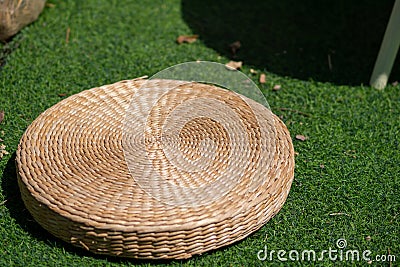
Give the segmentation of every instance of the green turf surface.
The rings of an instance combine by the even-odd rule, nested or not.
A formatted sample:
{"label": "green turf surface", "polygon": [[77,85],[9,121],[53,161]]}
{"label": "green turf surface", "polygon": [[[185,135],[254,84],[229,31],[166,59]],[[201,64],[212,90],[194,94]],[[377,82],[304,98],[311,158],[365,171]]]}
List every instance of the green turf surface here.
{"label": "green turf surface", "polygon": [[[246,38],[236,58],[244,61],[243,72],[257,81],[259,76],[250,74],[250,68],[267,74],[267,82],[260,86],[274,112],[283,118],[293,137],[298,134],[309,137],[305,142],[294,140],[296,159],[295,179],[287,201],[282,210],[260,230],[244,240],[231,246],[183,261],[161,262],[157,264],[169,266],[262,266],[270,262],[257,260],[257,252],[267,246],[268,250],[314,250],[318,252],[336,247],[336,242],[340,237],[348,240],[346,249],[371,250],[372,256],[391,253],[398,257],[392,266],[396,266],[400,260],[400,86],[389,85],[383,92],[359,84],[368,84],[368,74],[364,67],[358,68],[359,57],[352,58],[350,50],[335,63],[332,53],[333,69],[327,72],[326,57],[322,55],[317,41],[321,34],[318,30],[305,33],[308,39],[314,32],[314,40],[307,48],[307,38],[299,41],[310,61],[305,65],[304,56],[291,56],[297,43],[288,43],[287,56],[272,54],[276,46],[269,46],[263,50],[264,37],[259,40],[251,34],[253,24],[255,33],[263,28],[256,25],[262,18],[262,10],[254,14],[251,7],[245,7],[236,19],[236,24],[229,24],[229,19],[234,20],[235,13],[229,9],[228,22],[219,22],[218,27],[228,24],[225,36],[222,30],[208,33],[207,29],[222,9],[209,3],[203,7],[195,0],[191,6],[190,1],[129,1],[89,0],[85,1],[53,1],[54,6],[46,8],[37,22],[22,30],[11,42],[0,47],[0,110],[5,110],[5,119],[0,128],[5,134],[0,136],[10,154],[0,160],[0,266],[102,266],[135,265],[150,266],[152,262],[119,259],[92,255],[55,239],[34,222],[22,202],[16,180],[14,161],[18,142],[27,126],[43,111],[63,99],[59,94],[71,95],[92,87],[145,75],[151,75],[169,66],[186,61],[203,60],[225,63],[229,61],[229,50],[223,50],[237,38]],[[371,61],[371,49],[376,49],[376,39],[369,45],[367,37],[355,35],[355,44],[359,47],[355,54],[369,56],[362,62]],[[285,34],[288,30],[296,31],[288,24],[283,24],[285,30],[278,32],[279,26],[273,26],[274,39],[282,48],[291,38]],[[339,56],[343,45],[339,33],[324,36],[323,44],[327,43]],[[192,44],[176,45],[175,40],[178,35],[201,33],[200,40]],[[356,10],[357,6],[351,6],[353,13],[371,14],[378,8],[372,0],[363,2],[364,9]],[[348,265],[365,265],[365,262],[333,262],[328,259],[322,262],[302,262],[319,266]],[[288,0],[286,6],[272,5],[274,1],[255,1],[266,9],[270,4],[281,14],[293,4]],[[381,16],[379,21],[365,19],[365,27],[384,30],[386,22]],[[392,1],[383,1],[383,14],[389,14]],[[399,79],[400,65],[396,64],[391,81]],[[269,9],[266,17],[271,24],[274,10]],[[275,254],[274,264],[285,266],[290,264],[278,261]],[[70,27],[69,44],[66,43],[66,30]],[[276,83],[283,88],[278,91],[271,90]],[[321,27],[329,28],[329,16]],[[252,22],[251,26],[239,27],[247,23],[246,17]],[[390,266],[386,263],[373,263],[377,266]],[[298,17],[303,18],[307,12],[303,10]],[[353,14],[344,6],[347,16]],[[246,43],[251,39],[251,45],[246,50]],[[326,8],[315,6],[327,12]],[[293,61],[294,68],[287,57]]]}

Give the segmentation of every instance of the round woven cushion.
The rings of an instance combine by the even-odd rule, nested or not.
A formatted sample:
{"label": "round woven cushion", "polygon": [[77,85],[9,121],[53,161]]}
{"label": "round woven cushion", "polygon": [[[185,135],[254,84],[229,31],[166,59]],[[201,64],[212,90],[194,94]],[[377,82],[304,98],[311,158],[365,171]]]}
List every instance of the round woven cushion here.
{"label": "round woven cushion", "polygon": [[[290,135],[285,126],[269,109],[245,97],[215,86],[196,83],[184,83],[168,80],[148,80],[138,79],[124,81],[84,91],[60,102],[44,112],[30,125],[21,139],[16,158],[19,185],[24,203],[36,221],[45,229],[62,240],[96,253],[146,259],[185,258],[227,245],[242,239],[258,229],[278,212],[286,200],[294,175],[294,153]],[[173,90],[161,95],[155,103],[150,101],[152,95],[167,85],[174,86]],[[146,83],[151,86],[153,93],[138,89]]]}
{"label": "round woven cushion", "polygon": [[0,40],[4,41],[17,33],[21,29],[32,22],[36,20],[46,4],[46,0],[0,0]]}

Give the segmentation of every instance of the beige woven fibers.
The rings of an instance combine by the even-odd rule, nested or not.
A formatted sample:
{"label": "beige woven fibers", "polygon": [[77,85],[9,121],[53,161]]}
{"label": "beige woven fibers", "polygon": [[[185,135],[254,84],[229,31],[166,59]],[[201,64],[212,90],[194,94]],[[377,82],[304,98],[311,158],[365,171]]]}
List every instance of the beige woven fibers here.
{"label": "beige woven fibers", "polygon": [[244,238],[258,229],[277,213],[286,200],[294,174],[294,153],[290,135],[283,123],[267,108],[249,99],[232,92],[211,85],[165,80],[148,80],[139,79],[124,81],[88,90],[67,98],[44,112],[31,124],[21,139],[16,157],[19,184],[24,202],[36,221],[56,237],[96,253],[148,259],[173,258],[185,258],[227,245]]}
{"label": "beige woven fibers", "polygon": [[5,41],[16,33],[25,26],[36,20],[43,9],[47,0],[0,0],[0,40]]}

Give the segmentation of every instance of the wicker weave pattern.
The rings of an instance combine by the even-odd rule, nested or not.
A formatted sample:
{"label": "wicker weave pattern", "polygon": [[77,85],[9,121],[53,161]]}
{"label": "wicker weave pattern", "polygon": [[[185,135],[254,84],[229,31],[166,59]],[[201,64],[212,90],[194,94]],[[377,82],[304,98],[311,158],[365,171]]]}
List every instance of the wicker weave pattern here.
{"label": "wicker weave pattern", "polygon": [[43,9],[47,0],[0,0],[0,40],[4,41],[17,33],[21,29],[25,26],[36,20]]}
{"label": "wicker weave pattern", "polygon": [[[243,172],[242,179],[229,186],[229,191],[214,201],[192,206],[182,205],[172,205],[166,201],[160,201],[140,183],[147,180],[151,185],[152,177],[137,177],[140,173],[127,167],[139,143],[135,134],[123,136],[125,116],[131,99],[140,94],[138,88],[146,81],[142,80],[129,80],[84,91],[61,102],[42,113],[29,127],[21,139],[17,153],[18,180],[24,202],[35,219],[49,232],[63,240],[96,253],[148,259],[173,258],[185,258],[227,245],[242,239],[258,229],[279,211],[286,199],[294,174],[294,152],[289,133],[283,123],[267,109],[251,100],[246,101],[256,111],[257,117],[251,117],[239,107],[246,104],[226,91],[209,85],[194,84],[178,85],[176,90],[165,96],[162,105],[168,102],[177,105],[197,96],[225,102],[227,106],[238,108],[239,114],[235,119],[248,120],[244,124],[252,145],[257,148],[247,156],[252,162],[237,163],[239,172]],[[179,139],[182,143],[177,149],[181,150],[185,158],[196,159],[203,157],[205,152],[199,147],[204,135],[214,140],[216,151],[208,162],[213,169],[227,170],[226,155],[235,144],[229,144],[229,131],[213,118],[200,117],[186,123],[179,133]],[[170,178],[169,183],[179,187],[199,188],[219,178],[211,175],[198,175],[179,169],[172,169],[166,157],[151,145],[146,148],[153,161],[153,167]],[[151,131],[158,131],[168,117],[153,108],[148,124]],[[157,195],[175,200],[189,196],[178,195],[174,190],[160,190],[164,193]],[[171,83],[171,81],[155,80],[152,85]],[[208,188],[200,193],[211,196],[219,192],[209,192]],[[151,134],[141,146],[150,145]],[[183,93],[190,89],[193,94]],[[135,127],[127,123],[124,127]]]}

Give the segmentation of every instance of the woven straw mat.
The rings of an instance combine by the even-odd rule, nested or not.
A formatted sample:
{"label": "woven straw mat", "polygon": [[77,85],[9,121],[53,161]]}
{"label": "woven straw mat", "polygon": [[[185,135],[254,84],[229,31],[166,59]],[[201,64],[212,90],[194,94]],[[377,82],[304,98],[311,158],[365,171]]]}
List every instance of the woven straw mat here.
{"label": "woven straw mat", "polygon": [[[294,152],[289,132],[283,123],[270,110],[248,98],[215,86],[196,83],[184,83],[179,81],[134,79],[123,81],[84,91],[62,101],[42,113],[28,128],[22,137],[18,148],[16,160],[19,185],[24,203],[37,222],[54,236],[95,253],[145,259],[177,259],[186,258],[233,243],[244,238],[261,227],[280,210],[286,199],[294,176]],[[157,95],[157,89],[167,85],[174,89],[162,94],[155,100],[150,96]],[[141,88],[146,82],[151,90],[146,92]],[[168,136],[164,141],[159,136]],[[142,92],[141,98],[134,98]]]}
{"label": "woven straw mat", "polygon": [[31,23],[37,19],[39,15],[42,11],[45,5],[46,0],[0,0],[0,41],[4,41],[14,35],[20,30],[27,25]]}

